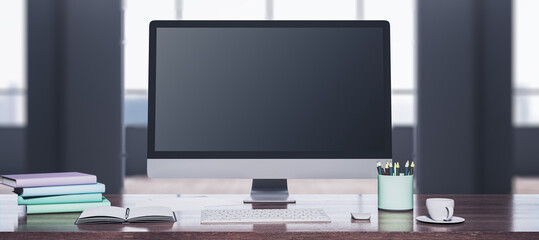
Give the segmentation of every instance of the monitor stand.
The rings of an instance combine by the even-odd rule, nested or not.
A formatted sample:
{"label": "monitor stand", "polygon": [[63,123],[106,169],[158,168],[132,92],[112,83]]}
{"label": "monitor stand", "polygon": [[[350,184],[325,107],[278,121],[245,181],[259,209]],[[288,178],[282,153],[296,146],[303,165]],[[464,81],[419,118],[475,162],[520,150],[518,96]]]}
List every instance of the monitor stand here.
{"label": "monitor stand", "polygon": [[295,199],[290,198],[289,195],[287,185],[287,179],[253,179],[251,192],[250,197],[244,200],[244,203],[296,203]]}

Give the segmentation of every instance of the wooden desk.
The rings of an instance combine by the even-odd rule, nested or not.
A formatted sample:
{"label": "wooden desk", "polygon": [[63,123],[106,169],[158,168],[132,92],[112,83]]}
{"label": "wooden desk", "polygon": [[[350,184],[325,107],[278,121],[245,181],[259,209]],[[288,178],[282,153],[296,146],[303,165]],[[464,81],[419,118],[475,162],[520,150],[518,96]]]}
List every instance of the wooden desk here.
{"label": "wooden desk", "polygon": [[[21,208],[16,206],[16,196],[12,194],[0,195],[0,239],[16,239],[43,238],[56,239],[73,238],[77,239],[86,238],[90,239],[107,238],[175,238],[181,237],[205,239],[250,239],[254,238],[273,239],[299,239],[303,238],[326,239],[356,239],[364,237],[371,239],[386,239],[390,238],[409,239],[434,239],[438,238],[469,239],[485,238],[490,239],[525,238],[539,239],[539,195],[416,195],[414,201],[415,210],[406,212],[390,212],[377,210],[377,195],[293,195],[297,200],[297,204],[289,205],[288,208],[301,207],[324,208],[332,220],[332,223],[302,224],[244,224],[200,225],[200,211],[177,211],[178,223],[145,223],[123,224],[73,225],[79,213],[26,215]],[[466,223],[451,225],[435,225],[416,222],[415,217],[427,214],[424,204],[427,197],[449,197],[455,200],[455,215],[466,218]],[[149,197],[168,197],[165,195],[105,195],[115,206],[133,206],[136,202]],[[351,211],[371,212],[371,221],[355,221],[350,218]],[[234,200],[244,199],[245,195],[215,195],[213,196]],[[239,208],[251,208],[249,204],[233,206]]]}

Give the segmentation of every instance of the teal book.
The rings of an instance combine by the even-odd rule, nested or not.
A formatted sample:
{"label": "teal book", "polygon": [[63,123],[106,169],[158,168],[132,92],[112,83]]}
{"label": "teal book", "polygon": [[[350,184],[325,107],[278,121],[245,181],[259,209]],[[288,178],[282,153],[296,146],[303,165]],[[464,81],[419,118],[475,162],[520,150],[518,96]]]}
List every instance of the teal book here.
{"label": "teal book", "polygon": [[14,191],[18,195],[23,197],[40,196],[64,195],[71,194],[96,193],[101,193],[105,192],[105,185],[101,183],[96,183],[94,184],[68,185],[60,186],[33,187],[19,188],[15,188]]}
{"label": "teal book", "polygon": [[102,197],[102,201],[98,202],[78,203],[51,204],[31,205],[26,205],[26,210],[27,214],[51,213],[77,212],[81,212],[88,208],[100,206],[109,206],[112,204],[104,197]]}
{"label": "teal book", "polygon": [[26,197],[18,196],[18,204],[21,205],[51,204],[70,203],[93,202],[102,202],[102,193],[91,193],[89,194],[82,194],[60,195],[55,196],[33,197]]}

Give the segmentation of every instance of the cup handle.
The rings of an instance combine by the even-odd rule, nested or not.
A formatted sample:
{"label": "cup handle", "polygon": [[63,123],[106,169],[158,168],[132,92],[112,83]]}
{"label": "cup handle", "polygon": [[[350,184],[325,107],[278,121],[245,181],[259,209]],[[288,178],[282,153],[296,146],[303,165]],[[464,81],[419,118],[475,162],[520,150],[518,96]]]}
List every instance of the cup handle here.
{"label": "cup handle", "polygon": [[446,218],[442,220],[447,221],[451,221],[453,214],[453,207],[447,206],[446,207],[447,213],[448,213]]}

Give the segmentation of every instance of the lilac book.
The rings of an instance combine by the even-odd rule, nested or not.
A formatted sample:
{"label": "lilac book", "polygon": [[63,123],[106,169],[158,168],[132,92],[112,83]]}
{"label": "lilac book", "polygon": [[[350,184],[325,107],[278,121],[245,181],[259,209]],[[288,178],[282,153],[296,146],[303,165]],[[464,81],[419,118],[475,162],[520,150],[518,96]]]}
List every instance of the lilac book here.
{"label": "lilac book", "polygon": [[24,174],[2,175],[2,183],[5,185],[10,186],[15,188],[30,187],[55,186],[64,185],[91,184],[96,183],[97,179],[95,175],[88,174],[76,172],[61,172],[57,173],[48,173],[28,174]]}

